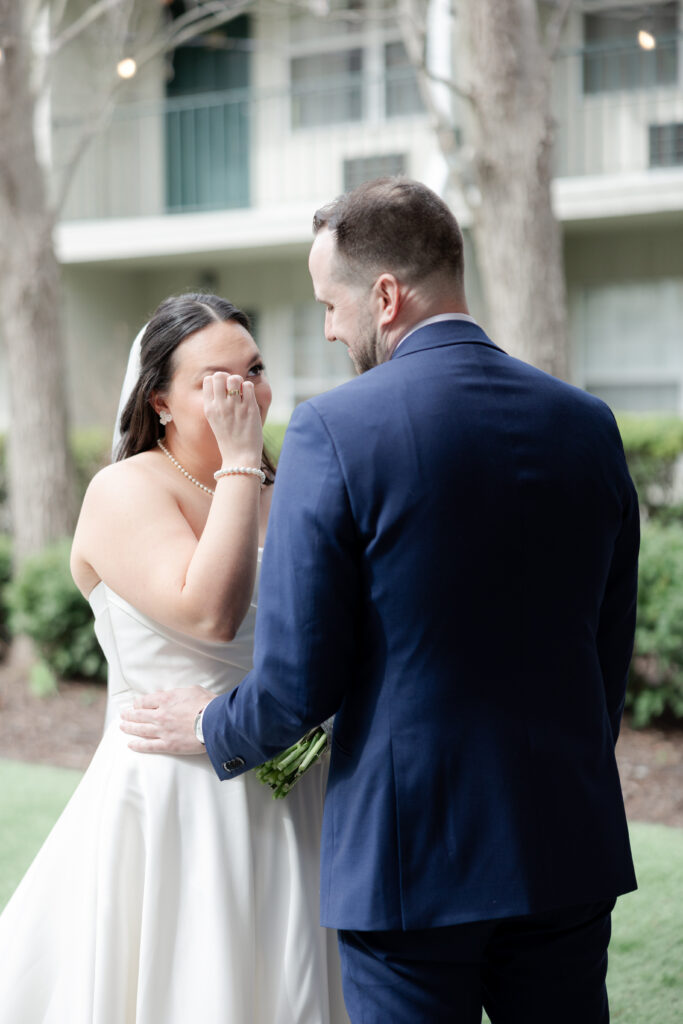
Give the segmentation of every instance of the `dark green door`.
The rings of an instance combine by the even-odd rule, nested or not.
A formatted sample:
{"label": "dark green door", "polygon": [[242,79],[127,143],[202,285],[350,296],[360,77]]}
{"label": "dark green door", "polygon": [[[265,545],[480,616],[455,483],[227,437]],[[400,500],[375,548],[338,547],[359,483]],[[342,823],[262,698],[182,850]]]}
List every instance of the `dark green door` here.
{"label": "dark green door", "polygon": [[249,37],[249,18],[242,15],[216,33],[176,50],[173,55],[173,74],[167,85],[166,148],[167,209],[171,212],[245,207],[249,205],[249,52],[245,44]]}

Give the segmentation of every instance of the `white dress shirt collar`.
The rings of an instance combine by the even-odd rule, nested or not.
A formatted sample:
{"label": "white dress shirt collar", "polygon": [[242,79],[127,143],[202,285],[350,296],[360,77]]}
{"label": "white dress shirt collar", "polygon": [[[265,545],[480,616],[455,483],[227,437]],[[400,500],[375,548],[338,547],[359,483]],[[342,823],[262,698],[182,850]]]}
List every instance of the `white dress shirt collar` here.
{"label": "white dress shirt collar", "polygon": [[432,316],[421,321],[409,330],[407,334],[402,337],[394,349],[394,353],[405,340],[418,330],[425,326],[440,322],[451,321],[464,321],[476,324],[476,320],[471,315],[462,313],[445,313]]}

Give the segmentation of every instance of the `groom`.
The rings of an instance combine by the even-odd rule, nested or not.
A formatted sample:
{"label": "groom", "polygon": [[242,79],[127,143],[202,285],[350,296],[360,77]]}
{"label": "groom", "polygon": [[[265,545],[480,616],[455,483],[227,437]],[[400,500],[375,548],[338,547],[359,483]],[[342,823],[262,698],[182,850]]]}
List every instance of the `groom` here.
{"label": "groom", "polygon": [[[448,207],[424,185],[400,178],[363,184],[317,213],[309,264],[316,297],[326,307],[325,337],[345,344],[361,376],[296,408],[287,433],[278,470],[261,580],[254,669],[237,689],[206,704],[202,722],[207,751],[220,778],[231,779],[288,746],[310,727],[336,713],[322,843],[321,923],[339,929],[346,1002],[353,1024],[479,1024],[483,1004],[495,1024],[596,1024],[609,1020],[604,979],[614,897],[636,887],[615,755],[633,638],[639,529],[637,503],[614,418],[603,402],[504,354],[469,316],[464,293],[462,235]],[[131,715],[126,730],[146,736],[155,722],[158,741],[138,741],[137,749],[197,752],[191,721],[208,696],[194,689],[157,696]]]}

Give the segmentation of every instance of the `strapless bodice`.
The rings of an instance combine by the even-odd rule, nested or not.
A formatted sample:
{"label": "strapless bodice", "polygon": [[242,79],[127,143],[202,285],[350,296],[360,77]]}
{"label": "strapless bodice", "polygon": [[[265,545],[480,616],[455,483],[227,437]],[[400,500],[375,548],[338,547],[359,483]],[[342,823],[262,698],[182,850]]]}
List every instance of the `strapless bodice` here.
{"label": "strapless bodice", "polygon": [[252,666],[255,618],[258,590],[259,553],[256,586],[248,612],[234,639],[229,642],[214,642],[198,639],[160,624],[140,611],[100,581],[90,593],[89,599],[95,618],[95,631],[108,663],[108,719],[133,701],[138,694],[199,684],[215,694],[228,691],[238,684]]}

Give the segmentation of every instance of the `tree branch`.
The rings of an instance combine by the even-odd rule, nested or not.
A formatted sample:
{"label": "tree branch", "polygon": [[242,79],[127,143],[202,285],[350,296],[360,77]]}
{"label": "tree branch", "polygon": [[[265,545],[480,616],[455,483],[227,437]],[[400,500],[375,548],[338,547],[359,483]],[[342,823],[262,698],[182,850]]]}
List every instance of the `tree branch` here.
{"label": "tree branch", "polygon": [[119,87],[119,82],[115,82],[106,97],[99,110],[84,127],[70,155],[60,173],[61,183],[57,188],[53,206],[56,221],[58,219],[65,203],[72,183],[72,177],[76,167],[95,136],[105,124],[113,109],[115,97]]}
{"label": "tree branch", "polygon": [[559,48],[561,37],[564,30],[569,13],[574,4],[575,0],[558,0],[557,8],[554,14],[549,20],[546,27],[544,45],[548,57],[552,60],[556,55]]}
{"label": "tree branch", "polygon": [[420,0],[398,0],[398,15],[402,38],[411,64],[415,71],[421,96],[431,120],[441,152],[446,162],[450,181],[458,186],[467,202],[467,170],[454,122],[449,110],[444,110],[444,105],[438,102],[433,86],[438,85],[446,86],[452,94],[475,105],[475,96],[468,90],[462,89],[450,78],[438,74],[429,68],[427,57],[428,34],[426,20],[426,4]]}
{"label": "tree branch", "polygon": [[50,54],[53,55],[60,51],[63,47],[79,35],[88,27],[107,12],[121,6],[121,0],[100,0],[88,7],[84,14],[73,22],[58,36],[53,39],[50,48]]}
{"label": "tree branch", "polygon": [[399,21],[403,42],[410,61],[418,76],[423,76],[432,83],[446,86],[453,94],[473,105],[477,102],[472,90],[464,88],[453,79],[438,75],[428,67],[427,58],[427,36],[426,23],[424,15],[424,5],[419,17],[415,9],[417,5],[415,0],[398,0],[398,7]]}
{"label": "tree branch", "polygon": [[210,22],[211,18],[224,16],[225,20],[230,20],[240,13],[245,4],[238,1],[230,3],[226,0],[206,0],[206,2],[198,4],[171,22],[168,33],[169,37],[183,34],[187,27],[192,26],[194,33],[199,34],[205,30],[201,28],[197,28],[197,24],[201,25],[205,19]]}
{"label": "tree branch", "polygon": [[354,26],[364,27],[371,18],[374,23],[389,21],[395,16],[390,6],[385,11],[379,8],[354,10],[350,8],[331,9],[329,0],[269,0],[274,6],[292,10],[329,22],[344,22]]}
{"label": "tree branch", "polygon": [[37,19],[42,8],[46,6],[48,0],[25,0],[23,13],[24,17],[24,24],[27,26],[32,27]]}
{"label": "tree branch", "polygon": [[[202,9],[203,13],[207,8],[220,8],[215,14],[208,15],[204,12],[201,18],[197,17],[192,20],[187,20],[188,14],[176,20],[172,31],[156,39],[138,52],[133,55],[139,68],[154,58],[175,49],[187,41],[221,26],[236,18],[250,6],[250,0],[238,0],[227,10],[224,4],[206,4]],[[178,32],[177,26],[182,20],[184,24]]]}
{"label": "tree branch", "polygon": [[440,76],[430,70],[425,66],[418,68],[432,83],[444,85],[455,95],[473,105],[476,105],[476,97],[473,91],[460,86],[455,80]]}
{"label": "tree branch", "polygon": [[[205,3],[175,20],[167,31],[160,34],[144,48],[132,54],[139,68],[161,54],[174,50],[184,42],[217,28],[235,18],[250,5],[250,0],[237,0],[228,7],[220,2]],[[74,170],[93,139],[107,122],[115,105],[116,96],[122,84],[119,79],[115,79],[97,111],[85,126],[61,172],[61,180],[54,203],[55,210],[58,215],[67,199]],[[97,16],[101,16],[111,7],[120,6],[122,0],[102,0]],[[81,31],[87,26],[81,23]]]}
{"label": "tree branch", "polygon": [[68,0],[55,0],[50,9],[50,14],[52,26],[55,30],[61,24],[65,14],[68,3]]}

